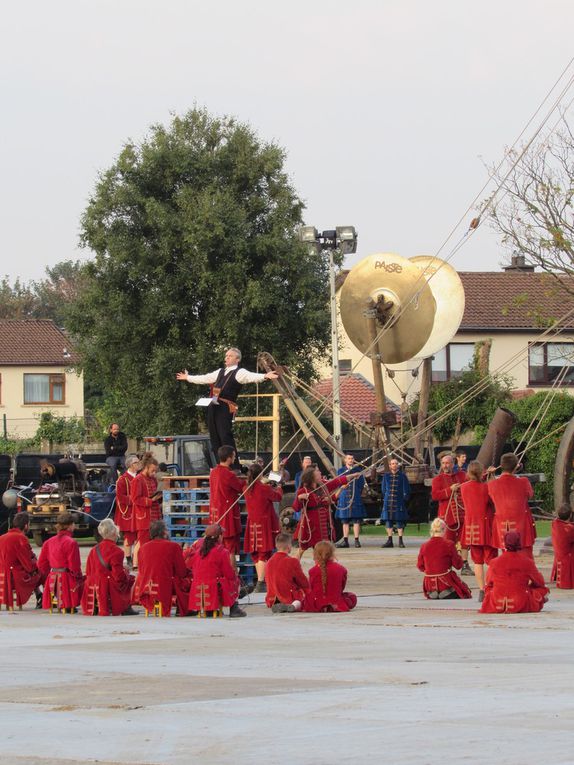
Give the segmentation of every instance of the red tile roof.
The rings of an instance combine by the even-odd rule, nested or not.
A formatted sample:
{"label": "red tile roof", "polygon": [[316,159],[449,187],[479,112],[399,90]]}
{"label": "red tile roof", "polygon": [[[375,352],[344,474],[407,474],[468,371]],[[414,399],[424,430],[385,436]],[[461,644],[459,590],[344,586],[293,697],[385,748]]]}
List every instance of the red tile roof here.
{"label": "red tile roof", "polygon": [[[377,410],[374,386],[362,375],[358,373],[341,375],[340,390],[342,416],[347,414],[364,423],[370,423],[370,414]],[[313,388],[319,394],[328,398],[332,396],[332,378],[320,380]],[[386,398],[387,407],[397,412],[400,419],[400,408],[388,398]]]}
{"label": "red tile roof", "polygon": [[[555,277],[548,273],[531,271],[510,270],[495,272],[459,272],[465,291],[465,310],[460,327],[461,333],[479,330],[518,330],[540,330],[546,328],[552,321],[560,318],[569,310],[574,308],[574,294],[570,294]],[[336,286],[338,290],[342,286],[349,271],[344,269],[337,276]],[[560,275],[560,279],[574,291],[574,277]],[[563,329],[574,330],[574,313],[564,322]]]}
{"label": "red tile roof", "polygon": [[73,353],[70,341],[66,334],[56,326],[52,320],[15,320],[5,319],[0,321],[0,365],[20,365],[29,366],[34,365],[71,366],[78,361],[77,355]]}

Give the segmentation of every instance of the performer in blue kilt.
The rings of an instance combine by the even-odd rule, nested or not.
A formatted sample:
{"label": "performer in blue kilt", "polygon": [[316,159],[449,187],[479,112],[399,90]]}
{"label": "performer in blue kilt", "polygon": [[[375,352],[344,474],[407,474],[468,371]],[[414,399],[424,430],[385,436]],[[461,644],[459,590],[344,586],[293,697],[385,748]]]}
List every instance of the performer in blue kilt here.
{"label": "performer in blue kilt", "polygon": [[398,546],[404,548],[403,532],[408,518],[407,507],[407,501],[410,495],[410,487],[409,482],[405,474],[401,472],[398,460],[394,458],[389,461],[389,471],[383,474],[381,485],[383,500],[382,512],[380,517],[381,521],[385,523],[387,532],[387,540],[381,547],[386,548],[393,548],[393,527],[397,527],[399,537]]}
{"label": "performer in blue kilt", "polygon": [[[359,538],[361,525],[366,513],[362,498],[362,493],[365,483],[365,476],[361,476],[341,489],[337,502],[336,518],[342,521],[343,537],[337,544],[337,548],[346,548],[350,547],[348,539],[351,521],[353,524],[354,546],[359,549],[361,545]],[[362,468],[355,464],[354,455],[345,455],[345,465],[338,470],[338,475],[361,472]]]}

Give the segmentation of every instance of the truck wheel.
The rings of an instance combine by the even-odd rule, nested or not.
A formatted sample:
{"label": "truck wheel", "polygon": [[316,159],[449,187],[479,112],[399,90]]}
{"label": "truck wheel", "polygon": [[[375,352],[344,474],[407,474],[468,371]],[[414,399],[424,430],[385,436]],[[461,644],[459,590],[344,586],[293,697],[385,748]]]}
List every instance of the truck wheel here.
{"label": "truck wheel", "polygon": [[101,535],[100,535],[98,531],[97,526],[93,526],[91,529],[92,532],[96,543],[100,543],[103,539]]}
{"label": "truck wheel", "polygon": [[33,535],[33,540],[37,547],[41,547],[47,539],[49,535],[43,531],[34,531],[32,537]]}

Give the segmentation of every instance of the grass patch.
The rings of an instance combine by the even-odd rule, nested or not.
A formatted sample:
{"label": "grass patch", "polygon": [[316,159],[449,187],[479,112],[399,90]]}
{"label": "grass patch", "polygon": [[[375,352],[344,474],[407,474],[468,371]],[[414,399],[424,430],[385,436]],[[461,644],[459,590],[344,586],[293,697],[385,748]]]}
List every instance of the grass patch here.
{"label": "grass patch", "polygon": [[[419,526],[416,524],[408,524],[404,532],[405,536],[429,536],[429,524],[424,523]],[[361,535],[368,536],[379,536],[386,535],[386,529],[384,526],[364,525],[361,531]],[[542,538],[549,537],[551,533],[551,521],[536,521],[537,536]]]}

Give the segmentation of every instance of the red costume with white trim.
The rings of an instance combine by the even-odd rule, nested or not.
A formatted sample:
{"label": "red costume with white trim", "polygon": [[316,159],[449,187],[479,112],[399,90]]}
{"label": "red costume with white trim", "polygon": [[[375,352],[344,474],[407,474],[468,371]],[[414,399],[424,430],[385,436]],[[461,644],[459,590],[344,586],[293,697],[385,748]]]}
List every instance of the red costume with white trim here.
{"label": "red costume with white trim", "polygon": [[450,588],[454,589],[460,598],[471,598],[471,591],[451,568],[461,569],[463,562],[453,542],[442,537],[433,537],[421,546],[418,557],[417,566],[425,575],[423,582],[423,592],[428,599],[430,592],[441,592]]}
{"label": "red costume with white trim", "polygon": [[192,572],[192,580],[188,605],[190,611],[218,611],[224,606],[232,606],[237,599],[239,591],[239,578],[231,564],[228,548],[222,544],[218,543],[203,557],[201,553],[204,542],[203,538],[194,544],[186,561],[188,567]]}
{"label": "red costume with white trim", "polygon": [[451,487],[455,484],[462,485],[467,479],[466,471],[459,471],[455,473],[440,473],[433,478],[431,488],[432,499],[438,502],[438,517],[444,520],[447,526],[447,530],[444,538],[454,542],[461,541],[464,519],[464,505],[460,495],[460,489],[452,491]]}
{"label": "red costume with white trim", "polygon": [[38,562],[24,532],[17,528],[10,528],[7,533],[0,537],[0,604],[12,608],[14,604],[13,592],[16,592],[16,605],[21,606],[26,603],[34,591],[42,582],[43,578],[38,569]]}
{"label": "red costume with white trim", "polygon": [[152,522],[161,518],[161,507],[160,502],[151,498],[157,493],[158,485],[156,478],[148,476],[141,472],[134,479],[131,484],[130,495],[132,503],[132,510],[134,518],[134,525],[137,532],[137,538],[141,546],[149,541],[149,530]]}
{"label": "red costume with white trim", "polygon": [[549,591],[545,585],[544,578],[537,568],[531,556],[520,551],[513,551],[507,550],[499,557],[492,561],[487,571],[484,600],[480,612],[485,613],[507,613],[536,612],[541,611]]}
{"label": "red costume with white trim", "polygon": [[116,485],[115,514],[114,519],[115,523],[122,533],[126,542],[130,545],[134,544],[137,536],[137,530],[135,524],[135,518],[133,512],[133,505],[131,497],[131,486],[136,477],[126,470],[117,480]]}
{"label": "red costume with white trim", "polygon": [[[114,542],[108,539],[104,539],[91,550],[88,556],[86,566],[86,577],[82,599],[82,612],[87,615],[93,615],[96,609],[99,616],[119,615],[128,609],[131,603],[132,587],[134,583],[134,577],[128,573],[124,567],[124,552]],[[98,556],[98,550],[102,559]]]}
{"label": "red costume with white trim", "polygon": [[303,610],[309,612],[346,612],[354,608],[357,602],[357,596],[353,593],[344,591],[347,580],[347,569],[336,561],[331,560],[326,563],[326,585],[324,590],[323,586],[321,566],[316,565],[309,570],[310,591],[305,598]]}
{"label": "red costume with white trim", "polygon": [[492,539],[492,545],[504,550],[504,535],[509,531],[519,532],[522,545],[522,551],[531,555],[536,535],[536,530],[533,518],[527,501],[533,496],[533,489],[528,479],[507,473],[503,473],[500,477],[487,482],[489,494],[493,501],[495,510]]}
{"label": "red costume with white trim", "polygon": [[563,589],[574,589],[574,523],[555,518],[552,523],[552,542],[554,550],[554,559],[551,577],[551,581],[556,581],[556,587]]}
{"label": "red costume with white trim", "polygon": [[79,547],[77,541],[73,539],[72,531],[66,529],[61,531],[55,536],[49,539],[43,544],[38,562],[38,566],[41,573],[45,578],[42,604],[44,609],[50,608],[52,596],[57,595],[60,609],[69,609],[78,607],[81,601],[84,578],[82,572]]}
{"label": "red costume with white trim", "polygon": [[494,514],[494,508],[488,492],[488,488],[486,483],[473,480],[468,480],[461,485],[460,491],[465,511],[461,543],[465,547],[470,548],[473,562],[477,564],[489,563],[498,553],[497,549],[492,543],[492,529]]}
{"label": "red costume with white trim", "polygon": [[240,548],[241,525],[239,499],[245,487],[245,481],[241,479],[226,465],[219,464],[211,470],[209,479],[210,493],[210,509],[209,524],[219,524],[223,529],[223,544],[231,554],[239,554]]}
{"label": "red costume with white trim", "polygon": [[303,602],[309,590],[309,582],[303,571],[299,560],[282,551],[277,551],[269,560],[266,567],[266,582],[267,586],[266,603],[270,609],[277,602],[287,604],[291,604],[296,600]]}
{"label": "red costume with white trim", "polygon": [[188,572],[180,545],[167,539],[160,538],[151,540],[141,547],[138,560],[138,572],[133,593],[133,602],[142,604],[147,611],[152,611],[156,601],[161,602],[163,618],[171,615],[172,599],[176,598],[179,614],[184,616],[187,612],[187,603],[190,584]]}
{"label": "red costume with white trim", "polygon": [[[298,490],[293,506],[295,510],[301,512],[301,516],[294,533],[294,538],[299,541],[299,546],[302,551],[313,547],[322,540],[333,541],[334,535],[331,516],[331,504],[334,499],[334,493],[339,487],[344,486],[348,483],[347,477],[342,475],[331,479],[315,488],[310,490],[302,486]],[[310,494],[306,500],[301,497],[306,494]]]}
{"label": "red costume with white trim", "polygon": [[250,553],[254,561],[266,561],[270,558],[275,547],[274,540],[280,529],[278,518],[273,503],[280,501],[283,495],[281,488],[275,489],[268,484],[264,484],[258,479],[245,495],[247,514],[247,519],[244,542],[244,552]]}

